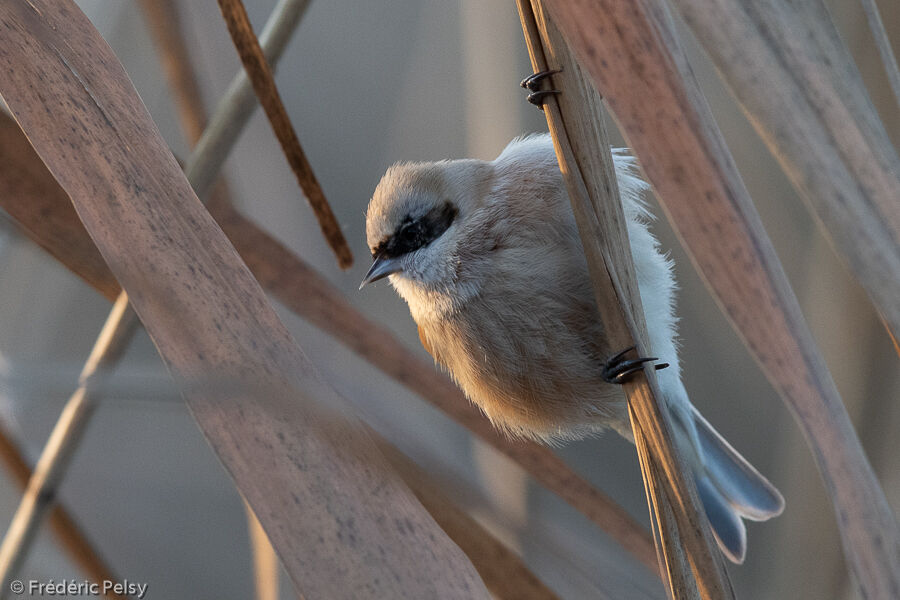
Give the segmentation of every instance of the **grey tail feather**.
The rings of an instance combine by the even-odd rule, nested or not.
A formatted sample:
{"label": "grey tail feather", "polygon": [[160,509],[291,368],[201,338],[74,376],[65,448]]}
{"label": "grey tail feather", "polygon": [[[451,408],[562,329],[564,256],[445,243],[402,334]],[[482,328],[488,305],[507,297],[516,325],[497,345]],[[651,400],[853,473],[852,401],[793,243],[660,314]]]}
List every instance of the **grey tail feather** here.
{"label": "grey tail feather", "polygon": [[719,545],[728,558],[738,564],[743,563],[746,547],[746,533],[742,518],[758,521],[766,520],[778,515],[784,510],[785,502],[780,492],[745,459],[694,409],[694,419],[702,453],[703,473],[697,473],[695,478],[698,492]]}

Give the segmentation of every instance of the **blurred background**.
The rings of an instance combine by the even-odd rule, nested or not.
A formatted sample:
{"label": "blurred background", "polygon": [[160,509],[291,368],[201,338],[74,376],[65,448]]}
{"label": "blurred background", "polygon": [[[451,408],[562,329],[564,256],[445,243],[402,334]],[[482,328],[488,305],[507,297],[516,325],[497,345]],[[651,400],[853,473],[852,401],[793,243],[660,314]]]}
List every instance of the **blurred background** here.
{"label": "blurred background", "polygon": [[[278,68],[279,89],[311,162],[355,252],[356,264],[349,272],[339,272],[264,116],[257,111],[224,169],[238,207],[327,276],[365,314],[388,327],[425,358],[406,307],[386,282],[356,291],[369,263],[363,216],[370,195],[385,169],[395,161],[496,156],[515,135],[547,130],[543,114],[527,103],[518,82],[531,71],[514,2],[407,0],[368,2],[314,0]],[[101,404],[62,488],[61,496],[120,578],[149,583],[149,598],[248,598],[254,591],[246,515],[239,495],[170,385],[150,340],[141,332],[120,369],[120,387]],[[663,218],[653,228],[677,263],[684,378],[695,404],[725,437],[780,488],[787,500],[787,511],[775,521],[749,525],[747,563],[729,569],[739,598],[851,599],[858,597],[846,573],[830,506],[809,453],[792,419],[709,296]],[[661,587],[639,566],[629,567],[607,557],[622,550],[573,509],[532,482],[521,469],[307,323],[278,306],[282,318],[325,377],[392,441],[435,475],[483,524],[522,555],[534,572],[563,598],[632,598],[635,581],[647,581],[646,597],[663,598]],[[695,69],[893,508],[900,508],[900,375],[895,351],[869,303],[685,28],[681,28]],[[36,460],[110,307],[104,299],[5,223],[0,221],[0,374],[0,414],[5,425]],[[179,156],[189,154],[156,51],[136,0],[78,0],[80,5],[120,58],[168,143]],[[613,434],[556,449],[573,468],[647,524],[647,508],[634,448]],[[215,2],[181,2],[183,25],[208,108],[213,108],[240,64]],[[828,6],[869,87],[872,99],[895,143],[900,145],[900,120],[861,9],[855,2],[829,1]],[[22,579],[82,578],[45,533],[22,570]],[[0,521],[4,530],[21,496],[11,480],[0,485]],[[879,4],[896,50],[900,53],[900,3],[884,0]],[[244,0],[258,32],[275,0]],[[285,579],[281,597],[296,597]]]}

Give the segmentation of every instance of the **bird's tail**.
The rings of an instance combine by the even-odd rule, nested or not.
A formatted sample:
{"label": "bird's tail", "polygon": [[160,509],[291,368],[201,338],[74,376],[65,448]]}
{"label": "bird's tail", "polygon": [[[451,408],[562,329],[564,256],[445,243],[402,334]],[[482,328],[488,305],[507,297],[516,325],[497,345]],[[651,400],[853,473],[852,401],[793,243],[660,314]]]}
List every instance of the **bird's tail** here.
{"label": "bird's tail", "polygon": [[700,460],[696,462],[694,477],[699,495],[716,539],[722,551],[731,561],[739,564],[743,562],[746,549],[746,532],[743,519],[762,521],[775,517],[783,511],[785,503],[779,491],[745,459],[713,428],[697,410],[693,409],[693,419],[700,456]]}

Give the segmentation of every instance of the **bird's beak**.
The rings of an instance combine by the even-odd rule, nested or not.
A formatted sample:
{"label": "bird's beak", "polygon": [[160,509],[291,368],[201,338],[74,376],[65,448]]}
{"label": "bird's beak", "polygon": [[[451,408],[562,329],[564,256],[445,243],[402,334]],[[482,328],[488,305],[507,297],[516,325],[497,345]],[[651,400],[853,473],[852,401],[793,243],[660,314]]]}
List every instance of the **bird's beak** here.
{"label": "bird's beak", "polygon": [[400,258],[392,258],[376,257],[372,265],[360,285],[359,290],[368,284],[381,279],[393,273],[399,272],[403,269]]}

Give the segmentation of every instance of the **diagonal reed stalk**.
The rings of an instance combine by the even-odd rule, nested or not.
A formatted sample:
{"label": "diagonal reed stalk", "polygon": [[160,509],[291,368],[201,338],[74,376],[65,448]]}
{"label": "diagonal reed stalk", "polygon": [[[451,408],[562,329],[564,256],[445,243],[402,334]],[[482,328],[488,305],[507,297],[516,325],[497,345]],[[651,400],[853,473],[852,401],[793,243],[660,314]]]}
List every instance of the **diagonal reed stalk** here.
{"label": "diagonal reed stalk", "polygon": [[[66,509],[62,504],[57,504],[52,510],[49,516],[49,523],[58,542],[70,560],[93,582],[101,585],[105,581],[119,581]],[[6,431],[0,428],[0,460],[17,484],[24,490],[32,479],[33,473],[17,445],[12,441]],[[106,597],[124,600],[126,597],[109,590]]]}
{"label": "diagonal reed stalk", "polygon": [[352,265],[353,260],[351,251],[300,143],[280,96],[271,70],[253,30],[248,16],[241,0],[219,0],[220,8],[245,70],[248,74],[259,101],[265,112],[286,158],[313,210],[323,235],[338,259],[339,266],[345,270]]}
{"label": "diagonal reed stalk", "polygon": [[[127,294],[120,293],[82,372],[78,388],[69,399],[43,451],[21,502],[0,547],[0,598],[5,597],[9,588],[6,584],[18,570],[25,558],[41,522],[55,502],[58,487],[77,448],[97,402],[93,387],[103,376],[103,371],[113,366],[122,355],[139,323],[135,313],[129,308]],[[192,184],[210,185],[228,152],[223,143],[235,143],[241,126],[234,120],[249,117],[250,110],[234,110],[242,97],[250,96],[246,78],[238,75],[233,82],[209,128],[210,135],[203,146],[196,149],[188,162],[188,177]],[[273,58],[277,61],[306,7],[308,1],[282,0],[272,15],[264,33],[264,44],[272,46]],[[203,175],[202,181],[192,182],[190,174]],[[222,121],[229,116],[233,119],[227,126]],[[202,195],[206,188],[198,188],[198,195]]]}
{"label": "diagonal reed stalk", "polygon": [[190,60],[180,12],[176,0],[139,0],[138,2],[156,46],[171,92],[175,99],[175,105],[182,130],[191,146],[195,145],[205,130],[207,118],[199,82]]}
{"label": "diagonal reed stalk", "polygon": [[[646,356],[647,340],[642,307],[612,161],[609,140],[603,123],[602,100],[582,71],[540,0],[518,0],[518,6],[534,71],[561,70],[554,78],[554,84],[561,94],[545,103],[544,108],[582,241],[604,332],[613,348],[637,346],[638,355]],[[666,573],[670,598],[734,598],[723,560],[714,540],[685,462],[675,442],[671,418],[661,398],[652,369],[646,369],[647,379],[637,378],[625,386],[632,426],[656,536],[660,566]]]}

